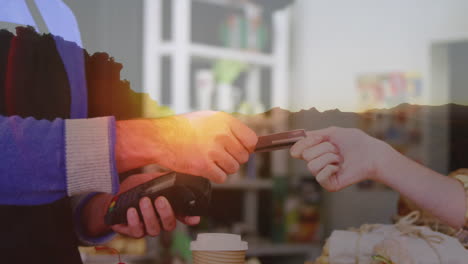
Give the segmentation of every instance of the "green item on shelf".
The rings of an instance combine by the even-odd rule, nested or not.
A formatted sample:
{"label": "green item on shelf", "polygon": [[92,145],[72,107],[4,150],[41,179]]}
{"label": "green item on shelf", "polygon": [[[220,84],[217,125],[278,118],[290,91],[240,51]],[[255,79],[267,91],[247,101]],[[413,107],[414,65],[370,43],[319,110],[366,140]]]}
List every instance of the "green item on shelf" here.
{"label": "green item on shelf", "polygon": [[242,50],[247,48],[247,30],[248,24],[245,18],[243,17],[242,17],[239,22],[240,28],[240,40]]}
{"label": "green item on shelf", "polygon": [[174,231],[172,235],[173,237],[170,252],[171,250],[171,254],[180,256],[184,261],[191,261],[192,257],[192,254],[190,250],[190,244],[191,240],[189,236],[184,232],[177,230],[175,231]]}
{"label": "green item on shelf", "polygon": [[216,81],[221,84],[227,84],[231,85],[238,77],[239,75],[247,69],[247,64],[238,61],[232,60],[217,60],[214,66],[214,73]]}
{"label": "green item on shelf", "polygon": [[258,102],[255,104],[246,101],[242,101],[237,108],[236,112],[245,115],[252,115],[257,114],[264,113],[266,110],[265,106],[260,102]]}
{"label": "green item on shelf", "polygon": [[288,181],[287,177],[273,177],[273,187],[272,191],[273,201],[273,214],[271,235],[272,237],[272,241],[276,243],[283,243],[286,241],[285,210],[284,206],[287,194],[288,188]]}
{"label": "green item on shelf", "polygon": [[226,47],[234,49],[245,49],[247,45],[247,38],[246,34],[247,28],[246,30],[247,24],[246,19],[240,16],[235,14],[230,14],[227,18],[225,22],[221,24],[220,29],[221,43]]}
{"label": "green item on shelf", "polygon": [[[263,51],[266,49],[268,38],[268,32],[263,22],[256,26],[256,34],[253,36],[248,36],[248,31],[253,30],[251,27],[254,26],[249,24],[248,19],[242,16],[234,14],[232,14],[227,17],[225,22],[220,24],[219,30],[220,40],[223,46],[234,49],[246,50],[259,51]],[[250,37],[254,37],[258,40],[255,46],[249,46],[248,42]]]}
{"label": "green item on shelf", "polygon": [[289,241],[293,240],[292,238],[297,230],[299,225],[300,219],[300,211],[299,213],[300,202],[299,197],[296,196],[294,192],[290,193],[292,194],[289,194],[285,201],[285,230],[287,234],[287,240]]}
{"label": "green item on shelf", "polygon": [[266,28],[262,25],[259,30],[259,45],[258,50],[263,51],[261,50],[265,50],[267,41],[268,35]]}
{"label": "green item on shelf", "polygon": [[378,262],[378,264],[384,263],[385,264],[392,264],[393,262],[384,257],[380,255],[374,255],[376,256],[372,256],[372,260]]}

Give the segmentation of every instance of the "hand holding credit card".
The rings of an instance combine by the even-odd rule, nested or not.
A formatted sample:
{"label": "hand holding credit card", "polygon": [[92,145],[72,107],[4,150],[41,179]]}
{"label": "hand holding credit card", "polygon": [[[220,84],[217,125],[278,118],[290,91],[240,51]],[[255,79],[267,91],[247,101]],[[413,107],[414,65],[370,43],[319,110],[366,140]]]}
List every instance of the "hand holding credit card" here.
{"label": "hand holding credit card", "polygon": [[299,129],[295,130],[278,133],[261,136],[258,138],[258,142],[255,149],[255,152],[266,152],[288,148],[295,144],[298,141],[306,137],[305,129]]}

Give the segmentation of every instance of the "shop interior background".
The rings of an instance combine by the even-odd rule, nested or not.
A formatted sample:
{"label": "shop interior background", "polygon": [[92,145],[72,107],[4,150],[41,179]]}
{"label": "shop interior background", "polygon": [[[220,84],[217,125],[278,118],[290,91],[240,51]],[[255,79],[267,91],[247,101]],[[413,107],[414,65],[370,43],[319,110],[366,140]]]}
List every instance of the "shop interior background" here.
{"label": "shop interior background", "polygon": [[[403,103],[417,104],[432,107],[453,103],[464,105],[468,104],[468,20],[466,14],[468,2],[461,0],[430,1],[420,0],[339,1],[309,0],[264,0],[240,1],[218,0],[139,0],[135,1],[117,0],[64,1],[74,13],[79,25],[84,48],[90,53],[105,52],[122,64],[121,78],[130,81],[132,90],[149,93],[158,103],[169,106],[175,114],[199,109],[201,104],[207,104],[214,110],[222,108],[222,102],[235,97],[237,101],[227,110],[248,115],[260,114],[276,107],[293,112],[304,111],[287,121],[270,115],[273,121],[267,123],[264,132],[299,127],[310,129],[336,124],[366,129],[397,146],[405,154],[442,173],[451,172],[451,139],[455,137],[449,119],[452,108],[443,106],[436,109],[439,116],[446,117],[435,132],[429,108],[413,112],[399,112],[407,122],[397,118],[375,122],[379,115],[361,117],[357,114],[372,109],[394,108]],[[215,187],[220,202],[235,204],[225,212],[220,209],[197,230],[183,228],[155,239],[132,240],[120,239],[112,244],[128,257],[127,263],[159,263],[164,250],[184,260],[184,239],[201,230],[242,233],[250,243],[249,257],[255,257],[264,263],[303,263],[318,256],[324,241],[332,230],[359,226],[364,223],[391,223],[397,212],[398,193],[372,182],[354,186],[336,193],[325,193],[314,183],[301,162],[292,161],[284,151],[267,156],[257,157],[226,185]],[[261,7],[261,27],[254,37],[265,42],[256,48],[243,46],[234,40],[226,41],[226,35],[236,38],[243,38],[239,28],[226,29],[229,19],[245,24],[248,3]],[[229,85],[229,99],[221,98],[215,93],[208,93],[210,99],[202,98],[199,80],[211,82],[211,89],[223,89],[212,79],[225,71],[237,73]],[[108,263],[112,256],[96,255],[83,248],[83,256],[87,263]],[[221,61],[236,62],[216,74],[215,65]],[[300,221],[297,216],[306,214],[308,209],[312,225]],[[305,193],[297,192],[300,185],[306,186]],[[297,237],[298,229],[309,237]],[[275,109],[278,115],[291,114]],[[174,25],[186,23],[182,30]]]}

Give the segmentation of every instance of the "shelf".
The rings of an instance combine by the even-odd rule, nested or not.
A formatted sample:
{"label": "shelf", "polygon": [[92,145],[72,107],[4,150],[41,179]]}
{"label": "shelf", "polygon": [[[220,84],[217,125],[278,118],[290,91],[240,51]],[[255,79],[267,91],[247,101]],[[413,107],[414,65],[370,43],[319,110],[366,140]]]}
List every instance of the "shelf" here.
{"label": "shelf", "polygon": [[216,5],[224,7],[240,8],[244,8],[245,7],[245,3],[240,2],[242,1],[232,0],[195,0],[195,1],[200,3]]}
{"label": "shelf", "polygon": [[[118,262],[118,256],[116,255],[86,255],[83,259],[83,263],[85,264],[116,263]],[[121,255],[121,258],[122,262],[127,263],[133,263],[149,261],[154,259],[154,256],[142,255]]]}
{"label": "shelf", "polygon": [[[286,243],[278,244],[271,243],[253,244],[251,245],[249,242],[249,248],[246,254],[249,257],[272,256],[304,255],[308,256],[317,257],[321,254],[321,247],[319,243],[299,244]],[[86,258],[84,260],[84,264],[89,264],[112,263],[117,262],[118,258],[116,255],[86,255]],[[122,261],[126,263],[134,263],[147,261],[154,260],[154,256],[121,255]]]}
{"label": "shelf", "polygon": [[[193,43],[191,36],[195,33],[191,24],[192,6],[196,1],[204,4],[217,5],[223,8],[247,8],[252,3],[236,0],[169,0],[171,8],[171,40],[163,40],[162,34],[166,20],[162,0],[144,0],[145,10],[144,14],[143,77],[143,91],[148,92],[150,96],[158,102],[162,102],[164,89],[171,89],[171,96],[165,104],[172,104],[174,112],[178,114],[189,112],[191,103],[190,96],[193,85],[193,79],[191,66],[193,61],[211,62],[217,60],[232,60],[258,67],[249,67],[245,75],[246,80],[243,89],[247,91],[244,101],[257,103],[265,90],[271,95],[269,99],[261,99],[261,103],[284,108],[288,108],[288,92],[289,80],[290,48],[291,8],[287,7],[271,12],[271,41],[271,51],[255,51],[197,43]],[[163,76],[163,66],[160,58],[168,56],[171,60],[169,81],[170,85],[161,90],[162,79],[167,77]],[[265,80],[261,74],[261,67],[265,67],[271,71],[269,86],[264,84]]]}
{"label": "shelf", "polygon": [[[195,58],[210,59],[223,59],[234,60],[246,63],[253,64],[270,67],[274,67],[274,57],[268,54],[257,52],[252,51],[238,50],[227,48],[194,43],[188,45],[190,55]],[[167,42],[160,46],[159,53],[163,55],[172,55],[175,49],[173,43]]]}
{"label": "shelf", "polygon": [[264,66],[274,66],[273,56],[264,54],[258,52],[246,51],[242,51],[219,47],[197,44],[191,44],[191,54],[196,57],[216,59],[225,59],[234,60],[247,63],[256,64]]}
{"label": "shelf", "polygon": [[289,243],[279,244],[267,243],[269,244],[249,245],[249,249],[247,252],[247,256],[275,256],[294,255],[298,255],[319,256],[321,251],[321,247],[319,243],[301,244],[295,244]]}
{"label": "shelf", "polygon": [[246,179],[236,181],[228,182],[221,184],[214,184],[212,185],[214,189],[220,189],[245,190],[256,190],[271,189],[273,185],[272,181],[271,180],[261,179],[250,180]]}

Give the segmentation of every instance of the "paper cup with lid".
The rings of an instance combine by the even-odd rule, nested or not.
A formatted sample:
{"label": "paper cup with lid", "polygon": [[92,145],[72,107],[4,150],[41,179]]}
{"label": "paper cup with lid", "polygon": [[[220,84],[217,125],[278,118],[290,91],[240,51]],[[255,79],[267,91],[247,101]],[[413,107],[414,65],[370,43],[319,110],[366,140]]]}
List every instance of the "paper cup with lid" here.
{"label": "paper cup with lid", "polygon": [[242,241],[240,235],[221,233],[203,233],[197,235],[197,239],[191,242],[190,248],[193,254],[193,264],[245,264],[245,254],[248,248],[248,242]]}

